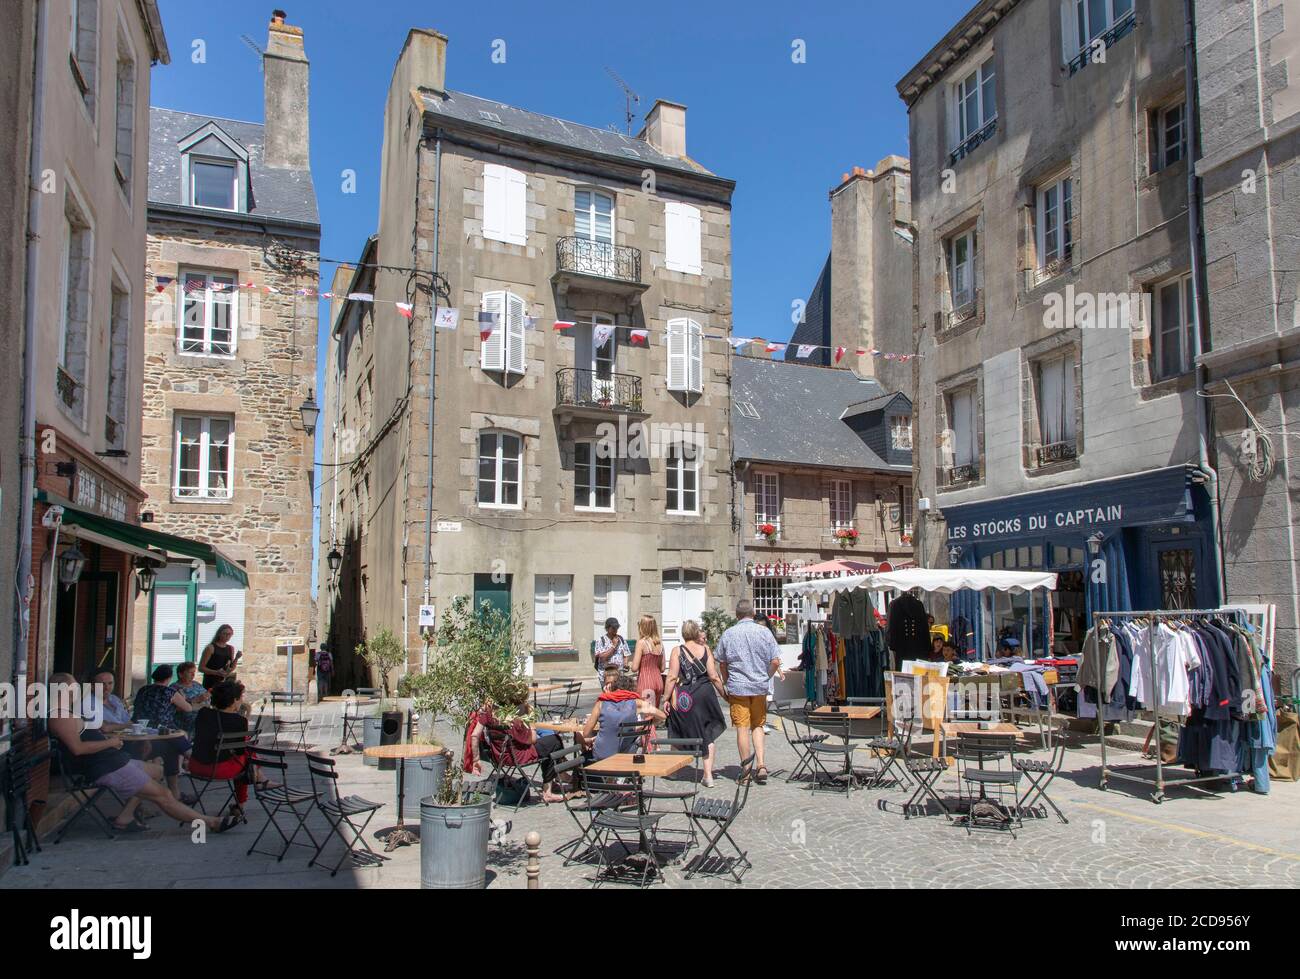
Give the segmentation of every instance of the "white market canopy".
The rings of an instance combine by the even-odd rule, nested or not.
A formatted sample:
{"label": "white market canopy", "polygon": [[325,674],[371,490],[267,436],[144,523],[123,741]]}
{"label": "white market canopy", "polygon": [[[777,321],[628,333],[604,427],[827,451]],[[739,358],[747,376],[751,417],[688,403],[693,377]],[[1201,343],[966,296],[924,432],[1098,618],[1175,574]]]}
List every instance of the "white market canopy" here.
{"label": "white market canopy", "polygon": [[1009,593],[1023,593],[1038,589],[1056,590],[1057,574],[1051,573],[972,569],[936,569],[914,568],[896,571],[795,582],[782,587],[786,594],[805,595],[847,592],[860,588],[872,591],[907,591],[918,589],[928,592],[949,593],[964,589],[979,591],[994,590]]}

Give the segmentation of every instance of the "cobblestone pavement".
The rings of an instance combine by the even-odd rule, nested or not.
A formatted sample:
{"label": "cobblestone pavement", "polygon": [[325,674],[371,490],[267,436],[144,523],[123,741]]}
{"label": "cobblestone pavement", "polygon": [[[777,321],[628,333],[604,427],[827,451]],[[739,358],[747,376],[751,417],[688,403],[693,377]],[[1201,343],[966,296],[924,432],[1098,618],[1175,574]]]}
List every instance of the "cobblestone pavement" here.
{"label": "cobblestone pavement", "polygon": [[[747,807],[732,832],[754,865],[743,878],[746,887],[1097,887],[1101,888],[1300,887],[1300,784],[1275,782],[1268,797],[1247,790],[1219,795],[1175,789],[1161,806],[1152,803],[1144,787],[1112,782],[1110,792],[1099,791],[1097,747],[1082,746],[1068,751],[1065,771],[1050,791],[1071,822],[1066,826],[1054,817],[1029,819],[1014,839],[999,831],[968,832],[939,815],[904,820],[899,807],[908,794],[901,789],[861,790],[845,795],[786,783],[779,774],[751,790]],[[152,831],[107,842],[86,818],[57,846],[48,843],[27,865],[0,875],[0,887],[298,887],[391,888],[419,886],[419,848],[397,849],[380,868],[345,869],[332,879],[324,869],[306,867],[311,852],[296,846],[282,862],[258,854],[244,855],[265,817],[250,803],[250,824],[196,846],[187,832],[159,815]],[[490,887],[525,887],[525,835],[534,829],[542,835],[542,887],[589,887],[591,866],[565,866],[552,851],[576,832],[563,806],[532,804],[515,812],[498,807],[494,817],[511,821],[510,834],[490,848]],[[394,822],[395,778],[349,755],[337,757],[344,791],[387,803],[372,825],[371,840]],[[719,780],[702,795],[730,798],[735,793],[736,749],[730,730],[720,740]],[[323,748],[339,743],[341,727],[338,707],[314,708],[308,739]],[[698,876],[687,881],[680,865],[669,865],[661,887],[729,887],[729,879]],[[774,773],[794,765],[795,755],[780,734],[769,738],[768,764]],[[306,782],[305,766],[298,757],[291,780]],[[1112,762],[1137,762],[1136,755],[1115,753]],[[309,824],[318,835],[325,829],[318,815]],[[669,829],[685,825],[679,816],[663,824]]]}

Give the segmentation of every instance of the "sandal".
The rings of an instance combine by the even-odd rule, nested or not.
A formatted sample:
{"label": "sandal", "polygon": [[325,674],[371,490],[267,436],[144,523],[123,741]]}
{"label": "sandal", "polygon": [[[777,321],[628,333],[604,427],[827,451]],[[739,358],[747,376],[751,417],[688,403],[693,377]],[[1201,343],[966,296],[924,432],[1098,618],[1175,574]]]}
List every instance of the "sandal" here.
{"label": "sandal", "polygon": [[112,824],[114,831],[120,833],[125,833],[129,834],[146,832],[148,828],[144,823],[133,818],[131,821],[124,825],[118,824],[115,820]]}
{"label": "sandal", "polygon": [[755,776],[755,781],[760,785],[765,785],[767,782],[769,773],[765,766],[758,769],[758,770]]}
{"label": "sandal", "polygon": [[227,815],[217,827],[211,831],[217,834],[226,832],[243,821],[241,817],[237,817],[232,815]]}

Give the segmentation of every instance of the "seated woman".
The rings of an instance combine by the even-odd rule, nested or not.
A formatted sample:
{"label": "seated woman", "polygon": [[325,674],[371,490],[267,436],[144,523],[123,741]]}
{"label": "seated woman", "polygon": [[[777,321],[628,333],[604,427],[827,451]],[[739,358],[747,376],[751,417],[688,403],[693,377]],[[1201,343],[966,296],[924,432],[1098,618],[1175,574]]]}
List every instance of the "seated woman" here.
{"label": "seated woman", "polygon": [[210,702],[210,694],[197,679],[197,665],[191,661],[177,666],[177,681],[173,688],[184,697],[192,709],[188,712],[178,711],[176,715],[177,726],[193,740],[194,726],[198,711]]}
{"label": "seated woman", "polygon": [[584,747],[589,750],[595,762],[619,753],[633,753],[636,749],[636,737],[619,737],[620,726],[651,718],[662,721],[667,715],[652,702],[639,698],[636,692],[637,679],[631,676],[624,676],[614,669],[606,669],[604,687],[580,735]]}
{"label": "seated woman", "polygon": [[256,770],[250,764],[251,758],[245,749],[219,749],[220,735],[247,733],[249,729],[247,718],[240,711],[245,685],[236,681],[228,681],[211,688],[211,706],[199,710],[196,717],[194,742],[190,765],[190,773],[211,779],[233,779],[236,801],[231,805],[230,814],[237,819],[243,820],[249,785],[256,780],[260,787],[271,787],[258,779]]}
{"label": "seated woman", "polygon": [[[487,701],[480,709],[472,714],[469,721],[463,758],[463,771],[481,774],[480,756],[484,745],[495,764],[501,764],[508,743],[514,761],[521,767],[534,762],[539,764],[542,781],[542,800],[548,803],[563,802],[566,796],[551,789],[556,775],[550,755],[565,748],[562,741],[555,733],[540,737],[520,716],[508,723],[498,719],[491,702]],[[488,737],[488,729],[496,729],[505,737],[494,740]],[[525,690],[522,702],[516,707],[526,707],[528,696]]]}
{"label": "seated woman", "polygon": [[[204,822],[209,830],[219,833],[227,831],[239,821],[231,817],[206,816],[183,804],[151,777],[144,763],[126,753],[121,738],[106,735],[98,729],[87,728],[78,705],[64,702],[50,705],[49,731],[67,751],[69,766],[75,774],[98,786],[108,789],[128,801],[113,823],[114,830],[127,833],[143,832],[147,828],[136,812],[141,801],[149,801],[184,826],[197,820]],[[66,690],[76,683],[70,674],[60,673],[50,677],[51,684],[66,685]]]}
{"label": "seated woman", "polygon": [[[165,664],[156,667],[151,676],[153,682],[138,691],[135,698],[132,720],[157,729],[162,733],[166,729],[174,730],[179,727],[178,714],[190,714],[195,710],[172,683],[173,667]],[[187,737],[180,737],[146,743],[150,753],[142,756],[144,760],[159,758],[163,764],[166,782],[173,795],[192,805],[195,799],[180,797],[178,780],[181,757],[190,751],[191,743]]]}

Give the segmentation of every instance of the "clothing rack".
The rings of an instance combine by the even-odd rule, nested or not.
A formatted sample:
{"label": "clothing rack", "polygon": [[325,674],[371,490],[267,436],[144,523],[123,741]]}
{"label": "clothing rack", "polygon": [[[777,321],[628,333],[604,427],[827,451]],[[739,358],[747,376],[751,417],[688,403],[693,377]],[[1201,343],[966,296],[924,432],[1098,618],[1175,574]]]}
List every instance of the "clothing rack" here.
{"label": "clothing rack", "polygon": [[1097,628],[1113,619],[1147,619],[1147,657],[1154,694],[1153,718],[1155,747],[1154,776],[1139,773],[1153,766],[1141,764],[1111,766],[1107,764],[1107,744],[1105,734],[1105,712],[1101,703],[1102,693],[1098,692],[1098,730],[1101,752],[1101,789],[1106,791],[1108,779],[1113,778],[1154,786],[1152,800],[1158,804],[1162,802],[1168,787],[1227,781],[1235,792],[1244,775],[1238,771],[1215,775],[1168,779],[1164,776],[1160,737],[1161,706],[1164,696],[1158,666],[1155,641],[1157,624],[1167,620],[1217,617],[1238,618],[1241,610],[1230,608],[1213,609],[1191,609],[1118,612],[1093,611],[1093,629]]}

